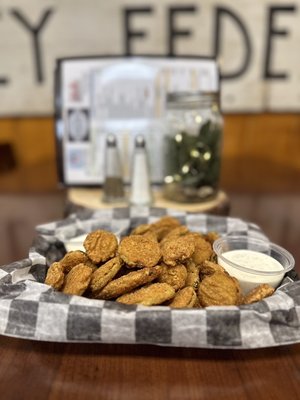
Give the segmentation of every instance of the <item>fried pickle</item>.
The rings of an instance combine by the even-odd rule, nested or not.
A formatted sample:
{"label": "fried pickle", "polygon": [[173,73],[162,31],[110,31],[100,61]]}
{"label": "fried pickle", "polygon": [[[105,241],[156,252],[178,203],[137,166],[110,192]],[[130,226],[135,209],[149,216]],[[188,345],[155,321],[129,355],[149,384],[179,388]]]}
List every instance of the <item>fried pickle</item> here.
{"label": "fried pickle", "polygon": [[94,269],[98,268],[92,263],[92,262],[87,255],[87,254],[82,251],[78,250],[74,250],[76,251],[70,251],[66,253],[64,257],[59,261],[62,265],[65,273],[68,273],[75,266],[79,264],[83,263],[89,266]]}
{"label": "fried pickle", "polygon": [[175,291],[184,287],[185,285],[186,280],[187,276],[187,271],[185,266],[181,264],[178,264],[174,266],[168,266],[164,264],[162,266],[162,271],[158,277],[158,281],[161,283],[166,283],[170,285],[174,288]]}
{"label": "fried pickle", "polygon": [[158,242],[158,238],[156,233],[154,232],[156,231],[149,231],[147,232],[141,236],[148,238],[148,239],[153,241],[157,243]]}
{"label": "fried pickle", "polygon": [[125,294],[117,299],[116,301],[125,304],[141,304],[146,306],[157,305],[161,304],[170,299],[174,297],[175,293],[174,288],[166,283],[154,283],[144,287],[143,287],[132,292]]}
{"label": "fried pickle", "polygon": [[198,296],[200,304],[204,307],[215,305],[236,305],[240,304],[241,300],[241,290],[239,285],[237,281],[227,274],[219,272],[216,272],[211,275],[205,276],[205,278],[200,282],[198,290]]}
{"label": "fried pickle", "polygon": [[226,270],[221,266],[218,264],[211,261],[205,260],[201,265],[199,271],[200,279],[202,280],[204,277],[212,275],[217,272],[227,274]]}
{"label": "fried pickle", "polygon": [[90,282],[93,271],[91,268],[84,264],[78,264],[77,266],[73,267],[67,275],[66,274],[64,285],[62,289],[62,293],[73,295],[82,295],[88,287]]}
{"label": "fried pickle", "polygon": [[97,269],[97,270],[93,272],[90,283],[89,287],[91,294],[92,292],[95,297],[95,294],[99,292],[114,278],[121,268],[122,264],[121,258],[117,256],[112,259],[108,261]]}
{"label": "fried pickle", "polygon": [[83,244],[85,249],[88,256],[93,262],[97,264],[106,261],[115,256],[117,251],[118,243],[116,236],[112,233],[107,231],[101,230],[97,230],[88,234]]}
{"label": "fried pickle", "polygon": [[151,230],[153,230],[156,234],[159,242],[171,231],[175,228],[181,225],[179,221],[175,218],[170,216],[164,216],[157,221],[151,224]]}
{"label": "fried pickle", "polygon": [[190,286],[197,290],[199,285],[200,280],[199,277],[199,266],[198,266],[191,260],[189,260],[186,264],[187,276],[185,284],[185,286]]}
{"label": "fried pickle", "polygon": [[261,284],[249,292],[243,299],[243,304],[249,304],[260,301],[261,300],[272,295],[274,293],[275,289],[271,286],[267,284]]}
{"label": "fried pickle", "polygon": [[186,226],[181,225],[173,229],[167,233],[161,241],[161,244],[169,240],[179,238],[179,237],[187,235],[190,231],[189,230]]}
{"label": "fried pickle", "polygon": [[172,308],[193,308],[195,305],[198,299],[195,290],[190,286],[182,289],[178,291],[172,301],[167,305]]}
{"label": "fried pickle", "polygon": [[220,239],[220,235],[217,232],[211,231],[203,235],[204,239],[210,243],[212,245],[214,241],[216,241],[219,237]]}
{"label": "fried pickle", "polygon": [[130,235],[143,235],[148,232],[151,231],[151,224],[142,224],[137,226],[131,231]]}
{"label": "fried pickle", "polygon": [[183,263],[189,259],[195,251],[195,246],[193,238],[187,238],[184,236],[178,238],[169,240],[163,243],[161,247],[162,252],[162,256],[164,263],[168,265],[173,266],[177,264]]}
{"label": "fried pickle", "polygon": [[188,238],[192,238],[194,241],[195,246],[195,250],[193,254],[192,255],[192,260],[198,265],[205,261],[205,260],[209,260],[213,252],[211,244],[202,237],[199,233],[193,232],[194,233],[190,233],[185,237]]}
{"label": "fried pickle", "polygon": [[130,236],[124,237],[119,245],[116,236],[110,232],[99,230],[89,233],[84,242],[86,253],[80,250],[68,252],[60,261],[52,264],[47,271],[45,283],[56,289],[68,294],[82,295],[93,298],[108,300],[116,300],[121,303],[128,304],[135,304],[154,305],[159,304],[168,305],[173,308],[197,308],[218,305],[231,305],[250,304],[272,295],[275,289],[268,285],[260,285],[243,297],[241,293],[240,284],[236,278],[229,275],[225,269],[217,263],[217,257],[212,248],[212,244],[220,236],[215,232],[209,232],[205,234],[190,231],[187,226],[182,226],[177,219],[170,216],[165,216],[153,223],[139,225],[132,230]]}
{"label": "fried pickle", "polygon": [[133,229],[130,235],[140,235],[146,237],[151,240],[158,242],[157,234],[156,233],[151,224],[143,224],[138,226],[134,229]]}
{"label": "fried pickle", "polygon": [[123,261],[127,264],[128,267],[137,267],[141,268],[146,267],[152,267],[158,264],[158,263],[161,258],[161,253],[159,245],[157,242],[148,238],[143,235],[132,235],[123,238],[120,244],[118,249],[118,253]]}
{"label": "fried pickle", "polygon": [[119,278],[113,280],[108,283],[101,291],[97,293],[96,298],[108,300],[118,297],[135,289],[147,283],[151,282],[158,277],[161,272],[162,268],[161,266],[154,266],[156,267],[147,268],[139,269],[141,270],[131,272]]}
{"label": "fried pickle", "polygon": [[64,273],[64,269],[61,263],[59,262],[53,262],[48,269],[45,281],[45,284],[52,286],[54,289],[59,290],[61,289],[64,283],[65,276]]}

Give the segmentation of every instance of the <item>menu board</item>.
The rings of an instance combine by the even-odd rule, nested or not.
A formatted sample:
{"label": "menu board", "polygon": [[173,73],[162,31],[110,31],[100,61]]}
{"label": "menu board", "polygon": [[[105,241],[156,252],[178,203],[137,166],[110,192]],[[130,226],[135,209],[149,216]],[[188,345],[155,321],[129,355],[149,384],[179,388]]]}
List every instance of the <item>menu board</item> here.
{"label": "menu board", "polygon": [[114,134],[117,139],[125,184],[130,182],[130,170],[135,135],[144,134],[149,158],[152,183],[161,183],[163,178],[164,140],[165,126],[164,121],[167,92],[193,92],[197,91],[208,92],[219,90],[219,71],[215,59],[187,57],[174,58],[148,57],[103,57],[58,59],[56,71],[55,105],[58,166],[61,183],[67,186],[89,186],[102,185],[104,178],[104,165],[107,134]]}

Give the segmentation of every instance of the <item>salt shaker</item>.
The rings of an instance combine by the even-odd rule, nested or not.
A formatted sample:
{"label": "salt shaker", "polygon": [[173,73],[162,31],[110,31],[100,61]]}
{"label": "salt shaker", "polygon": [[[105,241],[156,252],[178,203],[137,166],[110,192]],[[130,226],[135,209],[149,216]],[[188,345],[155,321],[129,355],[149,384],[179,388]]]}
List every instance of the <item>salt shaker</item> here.
{"label": "salt shaker", "polygon": [[145,140],[143,135],[138,135],[135,139],[135,144],[133,158],[132,170],[131,181],[130,204],[133,205],[138,205],[147,206],[151,205],[153,199],[152,194],[150,180],[150,173]]}
{"label": "salt shaker", "polygon": [[117,202],[121,201],[125,199],[125,195],[123,181],[121,164],[119,150],[118,152],[117,141],[115,135],[109,134],[106,139],[105,167],[105,175],[103,189],[103,202]]}

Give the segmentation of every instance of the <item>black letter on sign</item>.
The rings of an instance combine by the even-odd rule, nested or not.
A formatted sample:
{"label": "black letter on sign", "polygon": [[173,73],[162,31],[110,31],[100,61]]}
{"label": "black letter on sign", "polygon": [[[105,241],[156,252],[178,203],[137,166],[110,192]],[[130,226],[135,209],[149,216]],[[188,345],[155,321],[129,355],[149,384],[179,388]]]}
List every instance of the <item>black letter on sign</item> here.
{"label": "black letter on sign", "polygon": [[218,7],[216,9],[216,30],[214,48],[214,53],[215,57],[218,57],[220,52],[220,37],[222,36],[221,31],[221,16],[226,15],[230,17],[237,25],[240,29],[241,33],[243,34],[245,46],[245,56],[244,60],[242,64],[238,70],[227,74],[221,74],[221,79],[233,79],[238,77],[242,75],[247,69],[250,63],[252,51],[250,38],[246,29],[240,18],[228,8]]}
{"label": "black letter on sign", "polygon": [[134,37],[144,38],[146,35],[145,31],[135,31],[130,28],[130,25],[131,15],[135,13],[144,14],[148,13],[152,13],[152,7],[133,7],[129,8],[125,8],[123,12],[124,12],[125,32],[125,54],[127,55],[131,55],[131,39]]}
{"label": "black letter on sign", "polygon": [[47,9],[43,14],[39,22],[36,26],[32,26],[25,17],[20,11],[16,9],[11,9],[11,13],[15,18],[21,22],[21,23],[32,35],[34,55],[36,68],[36,78],[37,82],[42,83],[44,79],[42,65],[41,54],[41,50],[39,38],[39,35],[53,11],[52,9]]}
{"label": "black letter on sign", "polygon": [[[3,76],[0,76],[0,85],[6,85],[8,82],[8,78]],[[1,17],[1,13],[0,15]]]}
{"label": "black letter on sign", "polygon": [[176,29],[175,24],[175,18],[176,14],[181,13],[193,13],[197,10],[195,6],[173,6],[175,7],[170,7],[169,12],[169,48],[168,55],[171,56],[175,56],[175,38],[179,36],[185,36],[183,37],[191,36],[191,31],[187,29],[183,30],[180,30]]}
{"label": "black letter on sign", "polygon": [[271,6],[269,10],[268,21],[268,25],[269,29],[267,35],[267,40],[266,55],[264,71],[264,79],[287,79],[287,73],[278,73],[272,72],[271,67],[272,43],[272,37],[276,35],[279,36],[288,36],[288,30],[276,30],[273,25],[275,13],[280,12],[293,12],[296,10],[296,6],[290,5],[288,6]]}

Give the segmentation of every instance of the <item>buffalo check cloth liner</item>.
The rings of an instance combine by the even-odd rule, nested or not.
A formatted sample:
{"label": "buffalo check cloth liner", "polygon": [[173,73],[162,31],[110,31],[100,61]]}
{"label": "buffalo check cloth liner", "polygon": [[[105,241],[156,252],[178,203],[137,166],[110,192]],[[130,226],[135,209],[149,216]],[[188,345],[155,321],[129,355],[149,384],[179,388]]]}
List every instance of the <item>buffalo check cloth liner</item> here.
{"label": "buffalo check cloth liner", "polygon": [[171,309],[166,306],[156,306],[152,307],[123,305],[116,302],[90,299],[78,296],[72,296],[57,292],[43,283],[48,266],[54,261],[59,260],[66,253],[64,243],[70,239],[97,229],[107,229],[121,237],[126,235],[137,225],[154,221],[165,215],[173,215],[192,230],[201,232],[216,231],[222,234],[236,234],[267,239],[257,225],[234,218],[200,214],[193,214],[169,209],[140,207],[138,208],[117,208],[96,211],[85,209],[63,220],[38,226],[36,237],[27,259],[5,265],[0,268],[0,334],[10,336],[35,340],[61,342],[95,342],[110,343],[153,344],[167,346],[210,348],[229,348],[242,349],[267,347],[290,344],[300,342],[300,283],[294,269],[287,275],[273,296],[251,305],[212,307],[200,309]]}

